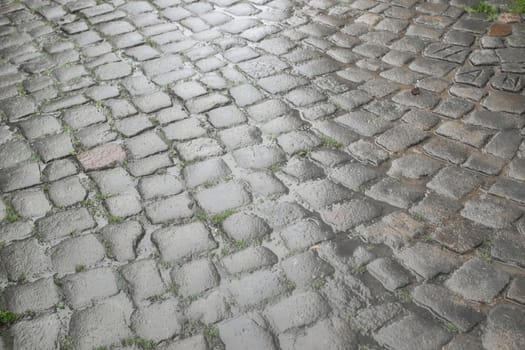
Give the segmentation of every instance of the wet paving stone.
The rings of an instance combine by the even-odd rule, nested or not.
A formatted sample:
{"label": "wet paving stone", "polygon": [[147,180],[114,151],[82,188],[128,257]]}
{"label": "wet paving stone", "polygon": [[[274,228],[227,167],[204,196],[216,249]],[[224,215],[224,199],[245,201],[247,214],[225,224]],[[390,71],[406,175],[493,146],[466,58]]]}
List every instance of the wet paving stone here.
{"label": "wet paving stone", "polygon": [[54,3],[23,0],[0,7],[0,220],[0,295],[5,309],[25,314],[3,328],[0,348],[29,349],[129,349],[138,347],[162,349],[356,349],[522,349],[523,259],[525,154],[523,127],[524,47],[522,24],[513,21],[511,35],[495,38],[492,23],[481,15],[465,13],[461,1],[444,4],[417,0],[333,2],[219,0],[182,2],[174,0],[96,2],[92,0]]}
{"label": "wet paving stone", "polygon": [[500,304],[490,310],[487,322],[488,326],[482,338],[484,347],[491,350],[501,346],[518,349],[524,345],[523,329],[523,316],[524,310],[522,307],[509,304]]}
{"label": "wet paving stone", "polygon": [[438,323],[427,319],[417,315],[412,314],[390,325],[379,330],[373,337],[380,343],[387,345],[393,349],[433,349],[438,348],[446,343],[450,338],[450,334],[441,328]]}
{"label": "wet paving stone", "polygon": [[497,269],[492,265],[478,258],[473,258],[465,263],[456,271],[452,275],[445,284],[448,288],[467,299],[477,301],[490,301],[502,290],[509,281],[509,277],[507,273]]}

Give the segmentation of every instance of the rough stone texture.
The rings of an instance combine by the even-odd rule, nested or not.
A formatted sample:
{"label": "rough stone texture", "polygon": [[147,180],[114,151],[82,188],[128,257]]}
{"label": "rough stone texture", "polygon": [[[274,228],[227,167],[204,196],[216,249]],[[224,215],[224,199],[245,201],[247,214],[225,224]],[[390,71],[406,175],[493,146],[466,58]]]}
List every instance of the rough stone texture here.
{"label": "rough stone texture", "polygon": [[275,349],[274,343],[270,334],[266,329],[265,321],[260,315],[256,314],[242,315],[238,317],[219,324],[219,332],[221,339],[227,348],[232,350],[237,349],[239,350],[248,348],[264,350],[266,349],[271,350]]}
{"label": "rough stone texture", "polygon": [[415,288],[412,294],[416,302],[417,302],[431,309],[439,315],[455,325],[463,332],[470,330],[474,326],[483,319],[483,315],[470,307],[460,298],[453,293],[452,293],[444,287],[430,284],[425,284]]}
{"label": "rough stone texture", "polygon": [[492,265],[477,258],[473,258],[461,266],[446,282],[446,286],[456,293],[461,294],[464,298],[472,300],[489,302],[502,290],[509,281],[509,277],[507,273],[497,269]]}
{"label": "rough stone texture", "polygon": [[88,151],[80,153],[78,156],[78,160],[84,169],[88,171],[108,167],[116,163],[120,163],[125,159],[126,155],[124,151],[120,145],[116,144],[108,144],[96,147]]}
{"label": "rough stone texture", "polygon": [[416,315],[410,315],[390,325],[379,330],[374,337],[380,344],[384,344],[395,350],[436,349],[445,344],[450,338],[450,334],[443,330],[435,321],[431,321]]}
{"label": "rough stone texture", "polygon": [[525,309],[522,307],[509,304],[500,304],[490,310],[487,321],[487,328],[482,338],[484,347],[489,350],[498,349],[512,350],[519,349],[525,346],[524,319]]}
{"label": "rough stone texture", "polygon": [[465,12],[474,1],[372,0],[342,1],[255,0],[53,1],[19,0],[0,4],[0,291],[2,308],[25,314],[10,325],[2,325],[0,349],[192,349],[419,349],[524,349],[521,321],[524,301],[525,109],[525,32],[519,18],[501,14],[501,22],[513,21],[511,34],[500,38],[485,15]]}

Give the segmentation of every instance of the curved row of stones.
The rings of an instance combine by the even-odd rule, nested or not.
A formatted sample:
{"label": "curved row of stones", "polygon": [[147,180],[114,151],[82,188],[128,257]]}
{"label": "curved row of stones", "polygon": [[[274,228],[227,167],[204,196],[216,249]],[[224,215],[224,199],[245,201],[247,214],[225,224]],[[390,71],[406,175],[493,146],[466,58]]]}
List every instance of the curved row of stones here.
{"label": "curved row of stones", "polygon": [[519,22],[506,39],[485,35],[490,23],[483,16],[465,13],[460,3],[409,0],[303,1],[275,0],[154,1],[26,0],[0,6],[0,191],[0,268],[1,308],[20,315],[13,325],[0,328],[0,349],[341,349],[525,349],[525,217],[525,166],[524,119],[525,27]]}

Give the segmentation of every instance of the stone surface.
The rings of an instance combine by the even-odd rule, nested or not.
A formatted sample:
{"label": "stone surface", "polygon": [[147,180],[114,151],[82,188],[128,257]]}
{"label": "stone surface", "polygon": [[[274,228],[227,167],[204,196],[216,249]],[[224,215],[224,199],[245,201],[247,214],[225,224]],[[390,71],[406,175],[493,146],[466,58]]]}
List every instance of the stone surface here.
{"label": "stone surface", "polygon": [[126,156],[124,151],[120,145],[116,144],[107,144],[100,146],[96,147],[88,151],[83,152],[78,155],[78,160],[84,169],[88,171],[91,170],[95,170],[111,166],[112,164],[123,162]]}
{"label": "stone surface", "polygon": [[509,277],[507,273],[497,269],[492,265],[477,258],[473,258],[461,266],[446,282],[446,286],[455,292],[467,299],[478,301],[483,301],[487,302],[492,300],[505,286],[509,282]]}
{"label": "stone surface", "polygon": [[487,321],[487,328],[482,338],[484,347],[490,350],[498,348],[511,350],[522,348],[525,344],[524,329],[523,325],[524,315],[524,308],[510,304],[500,304],[490,310]]}
{"label": "stone surface", "polygon": [[372,0],[341,1],[253,0],[154,0],[72,1],[23,0],[0,4],[0,279],[2,308],[23,314],[14,323],[1,326],[0,349],[160,349],[164,350],[261,349],[518,349],[524,348],[520,321],[524,302],[525,108],[525,31],[518,15],[501,13],[497,22],[463,9],[474,1]]}
{"label": "stone surface", "polygon": [[379,330],[374,337],[380,344],[384,344],[396,350],[407,349],[435,349],[440,347],[446,343],[450,338],[450,334],[445,331],[436,323],[428,320],[417,315],[410,315],[390,325]]}

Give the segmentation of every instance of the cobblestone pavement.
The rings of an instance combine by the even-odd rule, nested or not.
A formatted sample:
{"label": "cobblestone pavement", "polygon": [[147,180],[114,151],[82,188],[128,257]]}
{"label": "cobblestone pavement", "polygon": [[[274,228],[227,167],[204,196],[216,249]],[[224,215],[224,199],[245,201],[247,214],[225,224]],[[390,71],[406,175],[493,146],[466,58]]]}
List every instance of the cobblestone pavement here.
{"label": "cobblestone pavement", "polygon": [[525,24],[512,24],[512,35],[502,38],[487,35],[490,22],[480,15],[465,13],[459,3],[408,0],[378,1],[215,0],[205,1],[157,0],[151,1],[25,0],[0,6],[0,231],[1,349],[178,349],[272,349],[525,350],[525,165]]}

